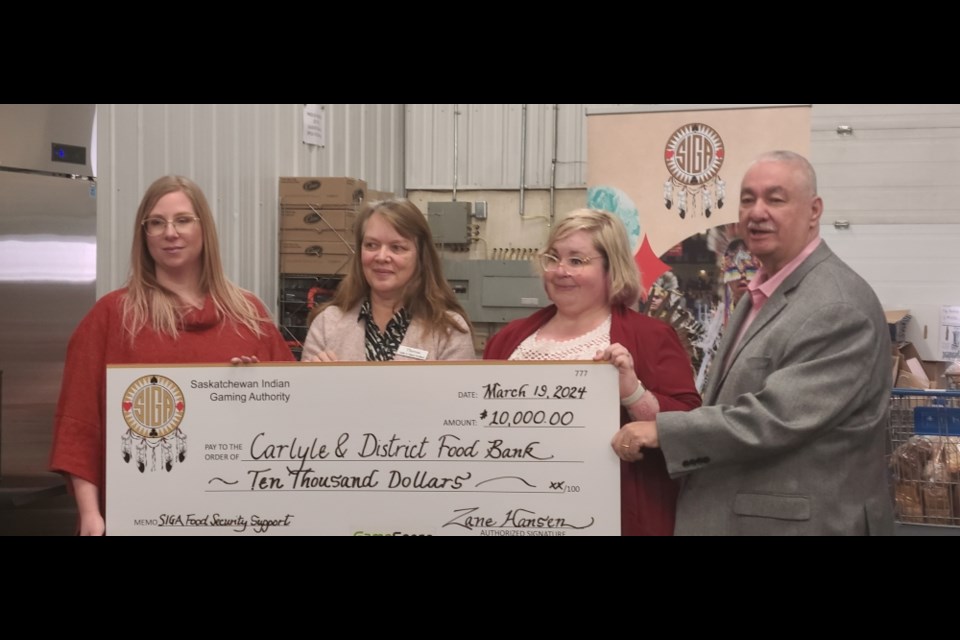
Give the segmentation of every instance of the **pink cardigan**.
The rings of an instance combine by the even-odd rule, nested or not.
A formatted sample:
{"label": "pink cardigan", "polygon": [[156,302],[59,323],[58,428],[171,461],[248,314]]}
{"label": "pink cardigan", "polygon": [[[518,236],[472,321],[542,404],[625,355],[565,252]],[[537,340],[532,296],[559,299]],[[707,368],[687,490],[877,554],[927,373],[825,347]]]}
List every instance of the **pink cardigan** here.
{"label": "pink cardigan", "polygon": [[[360,305],[346,312],[335,306],[329,306],[316,317],[310,326],[303,350],[304,359],[317,353],[321,350],[334,352],[341,361],[365,361],[365,325],[358,321]],[[448,312],[466,332],[451,331],[443,332],[427,332],[425,324],[414,316],[400,345],[427,352],[425,360],[472,360],[477,358],[471,333],[465,320],[457,314]],[[398,361],[411,361],[416,359],[397,354],[394,359]]]}

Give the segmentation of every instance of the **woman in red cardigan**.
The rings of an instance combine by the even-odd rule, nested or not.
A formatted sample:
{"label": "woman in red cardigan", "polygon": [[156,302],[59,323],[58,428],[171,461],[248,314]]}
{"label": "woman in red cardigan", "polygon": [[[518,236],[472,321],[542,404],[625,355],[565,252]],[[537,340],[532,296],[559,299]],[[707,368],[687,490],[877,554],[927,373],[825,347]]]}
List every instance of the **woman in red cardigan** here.
{"label": "woman in red cardigan", "polygon": [[63,379],[56,415],[50,469],[66,475],[77,503],[80,535],[104,534],[105,476],[106,364],[287,361],[294,359],[261,301],[227,280],[222,267],[213,216],[203,192],[189,178],[168,175],[155,181],[147,190],[137,211],[131,259],[131,274],[126,287],[101,297],[76,329],[68,346]]}
{"label": "woman in red cardigan", "polygon": [[[484,353],[484,359],[535,360],[606,360],[618,367],[621,411],[620,426],[634,420],[651,420],[660,411],[689,410],[700,406],[701,400],[696,390],[691,363],[672,326],[629,309],[639,297],[639,278],[622,222],[608,212],[586,209],[575,210],[555,226],[540,257],[544,287],[553,304],[524,319],[513,321],[489,340]],[[621,462],[621,527],[623,535],[672,535],[678,487],[669,477],[660,450],[652,450],[636,463]]]}

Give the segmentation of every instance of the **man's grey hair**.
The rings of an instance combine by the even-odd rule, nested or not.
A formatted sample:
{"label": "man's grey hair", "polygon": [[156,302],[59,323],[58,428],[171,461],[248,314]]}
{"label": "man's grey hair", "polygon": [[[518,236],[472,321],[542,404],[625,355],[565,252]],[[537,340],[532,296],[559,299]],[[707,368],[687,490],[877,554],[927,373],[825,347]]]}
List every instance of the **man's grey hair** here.
{"label": "man's grey hair", "polygon": [[811,189],[811,195],[817,196],[817,179],[815,171],[811,163],[803,156],[795,152],[786,150],[776,150],[764,153],[757,157],[754,163],[765,161],[774,161],[790,163],[797,165],[803,172],[806,179]]}

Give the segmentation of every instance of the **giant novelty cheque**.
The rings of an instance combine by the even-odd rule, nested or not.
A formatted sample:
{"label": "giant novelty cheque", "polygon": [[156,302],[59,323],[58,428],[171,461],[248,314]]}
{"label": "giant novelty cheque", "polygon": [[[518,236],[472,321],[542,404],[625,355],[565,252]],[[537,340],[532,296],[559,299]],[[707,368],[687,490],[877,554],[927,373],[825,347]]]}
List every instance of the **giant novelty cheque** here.
{"label": "giant novelty cheque", "polygon": [[609,363],[502,363],[481,362],[285,364],[240,366],[188,365],[108,366],[106,455],[107,471],[106,531],[108,535],[619,535],[619,461],[608,445],[619,423],[617,373]]}

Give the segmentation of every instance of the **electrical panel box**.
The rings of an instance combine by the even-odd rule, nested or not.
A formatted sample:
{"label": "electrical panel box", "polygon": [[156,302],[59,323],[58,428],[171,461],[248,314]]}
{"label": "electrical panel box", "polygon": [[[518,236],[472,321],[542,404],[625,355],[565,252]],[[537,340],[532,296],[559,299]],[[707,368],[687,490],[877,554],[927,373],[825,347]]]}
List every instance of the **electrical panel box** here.
{"label": "electrical panel box", "polygon": [[549,304],[542,282],[533,263],[526,260],[464,260],[460,261],[445,259],[443,263],[444,274],[472,322],[503,323],[528,316],[536,310]]}
{"label": "electrical panel box", "polygon": [[488,216],[487,207],[487,201],[478,201],[474,203],[473,209],[473,215],[475,219],[480,220],[486,220]]}
{"label": "electrical panel box", "polygon": [[471,212],[471,202],[428,202],[427,218],[435,243],[445,245],[469,245],[471,241],[469,224]]}

